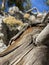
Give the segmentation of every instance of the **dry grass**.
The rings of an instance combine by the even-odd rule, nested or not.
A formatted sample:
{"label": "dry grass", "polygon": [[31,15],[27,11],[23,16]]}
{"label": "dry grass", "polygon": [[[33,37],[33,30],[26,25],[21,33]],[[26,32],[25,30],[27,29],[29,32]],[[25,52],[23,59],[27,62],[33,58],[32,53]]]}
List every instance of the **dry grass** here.
{"label": "dry grass", "polygon": [[17,19],[14,18],[16,17],[10,16],[8,18],[7,16],[4,20],[3,18],[3,22],[9,25],[13,25],[17,24],[18,25],[23,26],[23,22]]}
{"label": "dry grass", "polygon": [[24,18],[28,19],[30,16],[31,15],[26,13],[24,16]]}

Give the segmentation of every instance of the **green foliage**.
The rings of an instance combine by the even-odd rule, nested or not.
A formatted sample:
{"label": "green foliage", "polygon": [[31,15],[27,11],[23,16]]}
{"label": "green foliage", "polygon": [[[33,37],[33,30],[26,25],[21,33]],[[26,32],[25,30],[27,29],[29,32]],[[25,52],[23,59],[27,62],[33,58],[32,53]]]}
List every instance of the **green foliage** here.
{"label": "green foliage", "polygon": [[6,10],[5,9],[5,7],[1,8],[2,11]]}
{"label": "green foliage", "polygon": [[[8,0],[8,6],[10,6],[14,4],[19,7],[20,10],[24,11],[25,8],[27,10],[31,8],[31,5],[30,0]],[[26,5],[24,9],[23,5],[24,1],[27,5]]]}
{"label": "green foliage", "polygon": [[25,10],[29,10],[31,8],[31,4],[30,0],[26,0],[26,6],[24,8]]}
{"label": "green foliage", "polygon": [[47,5],[49,5],[49,0],[47,0]]}

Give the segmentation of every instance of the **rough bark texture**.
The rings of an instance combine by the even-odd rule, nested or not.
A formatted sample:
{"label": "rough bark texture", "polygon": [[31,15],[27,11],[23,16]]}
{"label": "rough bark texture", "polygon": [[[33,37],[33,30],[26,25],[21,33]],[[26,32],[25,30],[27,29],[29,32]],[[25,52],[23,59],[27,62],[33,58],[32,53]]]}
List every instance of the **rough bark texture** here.
{"label": "rough bark texture", "polygon": [[[0,54],[0,65],[8,65],[6,64],[10,65],[14,63],[15,63],[15,60],[17,64],[25,55],[27,55],[35,46],[33,43],[33,29],[35,28],[28,28],[30,29],[26,30],[20,38],[18,38],[18,40],[14,41],[16,42],[11,45],[12,46],[7,47],[9,48],[7,49],[3,52]],[[36,27],[37,28],[38,30],[38,27]],[[41,28],[39,28],[39,29],[40,29]],[[29,32],[28,33],[28,31],[29,31]],[[32,32],[31,33],[31,31],[32,31]],[[35,33],[34,32],[34,34],[35,34]],[[18,45],[17,46],[17,44],[18,44]],[[11,47],[11,48],[10,49],[10,47]],[[12,49],[13,49],[13,50],[12,51]],[[10,50],[11,50],[11,51],[10,52]],[[3,61],[5,62],[2,62]],[[11,64],[8,64],[9,63]]]}
{"label": "rough bark texture", "polygon": [[[2,65],[2,63],[4,64],[7,61],[6,59],[8,59],[11,62],[13,59],[18,56],[17,60],[19,58],[19,55],[21,55],[22,51],[24,51],[25,49],[27,49],[27,48],[30,44],[32,42],[31,40],[32,40],[30,35],[29,35],[29,38],[27,34],[27,37],[25,37],[19,42],[21,44],[19,48],[17,48],[12,52],[10,54],[7,55],[5,54],[6,56],[3,55],[3,57],[1,57],[2,56],[2,54],[0,56],[1,57],[0,60],[1,60],[0,63]],[[32,49],[32,47],[30,47],[30,50]],[[4,61],[4,62],[1,62],[1,61]],[[28,39],[26,40],[26,38]],[[26,53],[27,51],[25,52]],[[30,51],[28,50],[28,51]],[[31,45],[32,46],[32,45]],[[29,48],[28,48],[29,49]],[[21,57],[21,56],[20,56]]]}
{"label": "rough bark texture", "polygon": [[[42,27],[33,27],[26,30],[23,34],[19,36],[18,39],[16,35],[15,40],[12,42],[12,45],[8,47],[7,49],[0,54],[0,65],[49,65],[49,56],[48,56],[49,52],[48,52],[48,47],[44,45],[43,44],[39,46],[36,46],[37,44],[35,44],[35,42],[33,42],[33,39],[35,34],[39,34],[39,33],[41,34],[40,32],[41,32],[42,29]],[[49,32],[47,28],[49,27],[49,24],[47,25],[46,28],[44,29],[45,32],[46,32],[46,36],[42,37],[44,41],[46,37],[49,33],[47,33],[47,31]],[[47,29],[47,31],[45,31],[45,29]],[[37,39],[39,35],[37,36]],[[45,35],[45,34],[44,34]],[[44,38],[45,37],[45,38]],[[3,62],[2,62],[3,61]]]}
{"label": "rough bark texture", "polygon": [[[48,65],[49,60],[48,59],[48,50],[47,52],[48,48],[47,47],[42,45],[43,46],[40,46],[36,47],[29,52],[18,64],[15,64],[16,65]],[[16,62],[15,61],[15,63],[16,63]],[[14,65],[14,64],[13,64],[13,65]]]}

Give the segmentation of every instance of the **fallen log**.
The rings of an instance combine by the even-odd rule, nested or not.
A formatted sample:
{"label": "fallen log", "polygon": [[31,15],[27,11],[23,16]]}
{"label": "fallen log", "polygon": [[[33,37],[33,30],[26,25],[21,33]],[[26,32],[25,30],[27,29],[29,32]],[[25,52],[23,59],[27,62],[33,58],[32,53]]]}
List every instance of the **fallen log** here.
{"label": "fallen log", "polygon": [[[32,41],[32,37],[29,35],[29,38],[27,34],[27,37],[24,37],[24,38],[23,37],[21,41],[20,40],[18,44],[20,43],[21,45],[19,47],[17,47],[15,49],[13,49],[14,50],[8,53],[4,53],[4,54],[2,53],[0,54],[0,65],[6,64],[6,61],[11,62],[13,59],[19,55],[31,44]],[[31,47],[31,49],[34,47]],[[2,61],[4,61],[3,63]],[[24,38],[25,38],[25,39]],[[26,38],[27,38],[27,39]],[[31,45],[32,46],[32,45]]]}
{"label": "fallen log", "polygon": [[41,45],[42,46],[35,47],[26,55],[17,63],[16,64],[17,61],[11,65],[49,65],[49,55],[48,57],[49,54],[47,46]]}
{"label": "fallen log", "polygon": [[[32,28],[33,27],[29,28],[22,34],[23,35],[19,37],[21,38],[16,39],[15,42],[4,51],[0,54],[0,65],[2,65],[8,63],[14,63],[12,62],[15,58],[18,59],[20,58],[21,61],[21,57],[22,59],[28,52],[30,52],[31,49],[35,47],[34,46],[36,45],[32,44],[33,40],[33,36],[32,38],[34,28],[38,29],[38,27],[34,27]],[[25,55],[23,53],[26,53]],[[28,47],[28,50],[26,50],[27,49]],[[39,29],[41,29],[40,27]],[[31,44],[31,48],[30,46]],[[25,52],[25,51],[25,50],[27,51]],[[30,49],[30,50],[29,51],[29,49]],[[24,56],[22,56],[22,55],[23,55]],[[2,62],[3,61],[5,62]]]}

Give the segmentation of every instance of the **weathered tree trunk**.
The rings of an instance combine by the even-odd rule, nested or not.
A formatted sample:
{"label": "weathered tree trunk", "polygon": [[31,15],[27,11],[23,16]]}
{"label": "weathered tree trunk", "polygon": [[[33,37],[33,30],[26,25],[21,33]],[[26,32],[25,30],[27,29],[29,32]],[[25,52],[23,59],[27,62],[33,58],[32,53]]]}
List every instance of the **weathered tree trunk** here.
{"label": "weathered tree trunk", "polygon": [[42,31],[38,36],[36,40],[36,44],[39,45],[44,44],[49,45],[49,23],[44,29],[43,31],[42,29]]}
{"label": "weathered tree trunk", "polygon": [[[31,50],[32,49],[36,46],[32,43],[33,41],[33,35],[32,37],[34,28],[35,27],[31,28],[30,28],[24,32],[20,38],[17,39],[19,40],[15,40],[15,42],[4,51],[0,54],[0,65],[4,65],[3,64],[7,65],[8,63],[11,64],[15,63],[15,60],[17,64],[25,55],[27,55]],[[38,30],[38,27],[36,27],[37,28]],[[40,29],[41,28],[39,28],[39,29]],[[5,62],[2,62],[3,61]]]}
{"label": "weathered tree trunk", "polygon": [[[0,65],[6,64],[8,62],[12,63],[10,62],[13,61],[15,58],[16,56],[16,60],[20,58],[20,59],[25,55],[23,54],[27,54],[33,47],[34,46],[30,43],[32,43],[32,39],[31,35],[28,34],[26,35],[22,38],[23,39],[19,41],[18,44],[20,43],[20,45],[14,49],[13,48],[13,52],[12,50],[10,54],[10,51],[7,55],[6,53],[4,54],[1,53],[0,56]],[[30,48],[30,46],[31,46],[31,47]],[[3,61],[5,62],[2,62]]]}
{"label": "weathered tree trunk", "polygon": [[[49,61],[48,57],[49,59],[48,54],[48,47],[44,45],[39,46],[35,46],[33,43],[33,35],[37,34],[38,33],[40,32],[36,31],[37,29],[38,29],[42,29],[39,27],[40,28],[36,27],[32,27],[34,28],[31,28],[25,31],[26,32],[22,34],[22,38],[21,36],[20,39],[18,37],[18,41],[16,38],[15,41],[12,45],[8,47],[8,49],[1,53],[0,56],[0,65],[49,65],[48,63]],[[36,28],[36,30],[33,32],[35,28]],[[36,34],[35,32],[36,32],[38,32]],[[18,44],[18,45],[17,46],[17,44]],[[3,61],[3,62],[2,63],[2,61]]]}
{"label": "weathered tree trunk", "polygon": [[15,65],[49,65],[48,62],[49,62],[47,56],[48,58],[48,54],[47,51],[48,53],[48,48],[45,46],[40,46],[33,48],[21,61],[17,64]]}
{"label": "weathered tree trunk", "polygon": [[48,61],[49,63],[48,57],[49,59],[48,54],[48,48],[46,46],[42,45],[43,46],[39,46],[34,48],[26,55],[22,58],[20,62],[16,63],[17,61],[11,65],[49,65]]}

